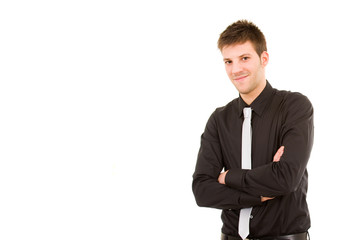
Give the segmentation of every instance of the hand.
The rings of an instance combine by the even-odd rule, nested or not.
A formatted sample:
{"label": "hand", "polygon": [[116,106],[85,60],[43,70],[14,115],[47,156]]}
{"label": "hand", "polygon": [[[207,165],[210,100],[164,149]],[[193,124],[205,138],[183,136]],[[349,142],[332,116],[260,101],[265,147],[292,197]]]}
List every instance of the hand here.
{"label": "hand", "polygon": [[273,162],[279,162],[281,157],[282,156],[284,152],[284,148],[286,147],[282,146],[281,146],[276,153],[273,158]]}
{"label": "hand", "polygon": [[220,174],[218,178],[218,182],[221,184],[225,184],[225,177],[226,175],[229,170],[226,171],[221,173]]}
{"label": "hand", "polygon": [[273,197],[265,197],[261,196],[261,202],[264,202],[270,200],[275,198]]}

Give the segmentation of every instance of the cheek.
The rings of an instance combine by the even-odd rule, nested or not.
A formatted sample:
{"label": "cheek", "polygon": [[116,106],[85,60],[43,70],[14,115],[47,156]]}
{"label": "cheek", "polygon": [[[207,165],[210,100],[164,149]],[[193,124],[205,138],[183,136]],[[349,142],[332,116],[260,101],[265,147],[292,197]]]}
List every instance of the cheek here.
{"label": "cheek", "polygon": [[225,70],[228,76],[231,76],[232,74],[232,70],[230,66],[225,66]]}

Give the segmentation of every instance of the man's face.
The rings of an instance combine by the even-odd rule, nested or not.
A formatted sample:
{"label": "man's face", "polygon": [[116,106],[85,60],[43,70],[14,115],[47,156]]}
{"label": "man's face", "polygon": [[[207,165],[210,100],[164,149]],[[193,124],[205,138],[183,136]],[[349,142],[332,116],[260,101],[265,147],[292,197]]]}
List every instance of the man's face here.
{"label": "man's face", "polygon": [[251,98],[256,97],[261,93],[266,84],[265,71],[265,67],[268,62],[268,52],[263,52],[260,57],[259,57],[250,41],[247,42],[240,44],[229,45],[224,47],[221,52],[222,52],[223,57],[227,74],[230,79],[241,95],[246,97],[247,95]]}

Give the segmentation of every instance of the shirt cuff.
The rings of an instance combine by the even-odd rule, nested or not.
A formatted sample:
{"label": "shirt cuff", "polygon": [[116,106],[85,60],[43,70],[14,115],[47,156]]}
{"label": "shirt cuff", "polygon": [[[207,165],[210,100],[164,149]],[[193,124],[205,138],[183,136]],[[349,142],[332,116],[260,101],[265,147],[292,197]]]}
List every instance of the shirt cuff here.
{"label": "shirt cuff", "polygon": [[245,175],[248,170],[246,170],[239,168],[235,168],[237,169],[230,169],[227,173],[225,177],[225,184],[230,187],[233,188],[240,190],[241,190],[241,184],[244,180]]}
{"label": "shirt cuff", "polygon": [[[225,177],[225,181],[226,185],[232,188],[239,190],[244,190],[242,189],[241,188],[241,182],[242,182],[245,175],[248,170],[246,170],[238,168],[239,169],[232,169],[228,171]],[[253,196],[247,193],[242,193],[244,194],[240,194],[240,205],[247,207],[251,207],[255,206],[260,205],[262,204],[260,196]]]}
{"label": "shirt cuff", "polygon": [[261,199],[261,197],[255,197],[248,194],[241,194],[240,198],[240,202],[239,204],[245,208],[251,207],[258,206],[262,204]]}

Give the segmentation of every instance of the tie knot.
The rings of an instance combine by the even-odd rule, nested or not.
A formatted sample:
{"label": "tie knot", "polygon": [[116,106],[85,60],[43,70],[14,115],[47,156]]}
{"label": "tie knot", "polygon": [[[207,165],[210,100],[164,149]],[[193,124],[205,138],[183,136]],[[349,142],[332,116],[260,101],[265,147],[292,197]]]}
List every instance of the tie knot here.
{"label": "tie knot", "polygon": [[247,118],[251,118],[251,114],[252,110],[250,107],[247,107],[243,109],[244,117]]}

